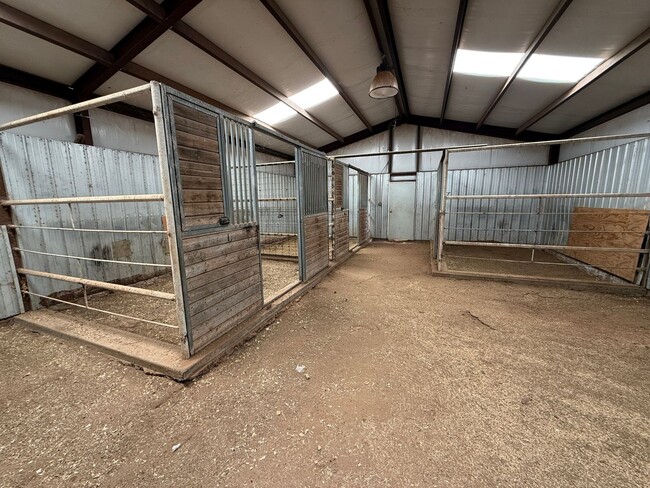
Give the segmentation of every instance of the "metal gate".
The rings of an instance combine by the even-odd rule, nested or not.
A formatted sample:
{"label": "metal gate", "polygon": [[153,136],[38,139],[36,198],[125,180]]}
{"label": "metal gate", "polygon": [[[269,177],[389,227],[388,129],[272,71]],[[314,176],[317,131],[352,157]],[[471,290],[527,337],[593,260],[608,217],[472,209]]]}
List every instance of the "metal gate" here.
{"label": "metal gate", "polygon": [[329,262],[329,239],[328,235],[329,217],[328,213],[327,158],[323,155],[300,148],[297,152],[298,160],[298,183],[300,189],[298,193],[301,222],[299,235],[300,247],[300,280],[306,281],[328,266]]}

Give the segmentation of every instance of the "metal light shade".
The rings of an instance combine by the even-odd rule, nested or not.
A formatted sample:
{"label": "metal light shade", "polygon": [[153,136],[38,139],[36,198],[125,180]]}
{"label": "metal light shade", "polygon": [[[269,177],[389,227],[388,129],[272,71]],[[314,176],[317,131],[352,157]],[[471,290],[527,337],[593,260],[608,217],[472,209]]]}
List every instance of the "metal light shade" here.
{"label": "metal light shade", "polygon": [[393,97],[398,94],[398,86],[396,78],[392,71],[380,67],[377,72],[370,85],[369,96],[376,99],[381,99]]}

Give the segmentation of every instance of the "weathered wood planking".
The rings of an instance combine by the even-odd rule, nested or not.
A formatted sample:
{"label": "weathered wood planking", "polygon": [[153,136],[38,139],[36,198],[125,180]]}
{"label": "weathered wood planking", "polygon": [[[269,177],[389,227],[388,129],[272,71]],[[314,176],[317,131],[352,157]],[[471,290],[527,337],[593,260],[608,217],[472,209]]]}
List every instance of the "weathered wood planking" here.
{"label": "weathered wood planking", "polygon": [[[581,246],[642,249],[644,236],[648,226],[650,211],[645,210],[575,207],[572,215],[567,246]],[[566,250],[565,254],[578,260],[604,270],[629,281],[634,281],[639,260],[640,255],[635,253],[586,251],[580,251]]]}
{"label": "weathered wood planking", "polygon": [[334,179],[334,205],[335,209],[339,209],[343,208],[344,203],[343,192],[343,165],[337,162],[333,163],[334,173],[333,175]]}
{"label": "weathered wood planking", "polygon": [[367,242],[370,238],[369,228],[368,221],[368,213],[366,208],[360,208],[358,212],[359,212],[359,221],[358,225],[359,229],[359,244],[363,244]]}
{"label": "weathered wood planking", "polygon": [[333,255],[335,260],[343,256],[349,252],[349,210],[335,210],[333,219],[334,225],[334,230]]}
{"label": "weathered wood planking", "polygon": [[199,236],[187,236],[183,238],[183,249],[188,300],[186,305],[189,310],[190,324],[195,352],[228,331],[242,320],[261,309],[263,302],[259,250],[259,237],[257,225],[251,227],[207,233]]}
{"label": "weathered wood planking", "polygon": [[304,217],[304,243],[305,245],[306,279],[309,279],[329,265],[329,260],[328,213],[321,213]]}
{"label": "weathered wood planking", "polygon": [[225,215],[224,201],[222,188],[221,167],[217,126],[217,117],[179,103],[174,103],[173,107],[177,146],[179,161],[181,199],[184,218],[182,224],[184,229],[206,225],[219,225],[219,218]]}

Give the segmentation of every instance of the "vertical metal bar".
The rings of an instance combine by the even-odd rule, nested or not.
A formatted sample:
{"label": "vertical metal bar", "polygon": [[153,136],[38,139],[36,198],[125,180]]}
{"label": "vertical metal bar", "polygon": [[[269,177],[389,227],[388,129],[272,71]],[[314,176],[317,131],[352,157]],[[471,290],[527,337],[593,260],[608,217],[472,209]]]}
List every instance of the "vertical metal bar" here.
{"label": "vertical metal bar", "polygon": [[189,314],[187,290],[184,271],[184,262],[182,254],[182,243],[180,227],[180,222],[177,218],[178,209],[174,202],[179,198],[174,192],[175,186],[171,177],[177,173],[171,169],[176,167],[177,163],[176,155],[173,149],[172,122],[170,109],[164,86],[156,82],[151,82],[152,110],[154,119],[164,206],[168,236],[168,241],[177,315],[182,350],[184,355],[189,358],[194,352],[190,319]]}
{"label": "vertical metal bar", "polygon": [[222,188],[224,203],[224,212],[234,223],[234,211],[232,185],[229,165],[228,150],[229,152],[226,134],[227,132],[226,127],[227,119],[219,114],[217,117],[217,130],[219,142],[218,146],[220,153]]}
{"label": "vertical metal bar", "polygon": [[439,176],[441,180],[440,187],[440,201],[438,229],[437,267],[438,272],[442,270],[442,257],[444,245],[444,232],[445,222],[446,200],[447,183],[448,173],[448,158],[449,154],[447,150],[445,150],[440,165]]}
{"label": "vertical metal bar", "polygon": [[304,196],[303,173],[303,150],[295,146],[295,162],[294,160],[296,179],[296,204],[298,220],[298,243],[299,265],[299,279],[302,281],[306,281],[306,261],[304,241]]}

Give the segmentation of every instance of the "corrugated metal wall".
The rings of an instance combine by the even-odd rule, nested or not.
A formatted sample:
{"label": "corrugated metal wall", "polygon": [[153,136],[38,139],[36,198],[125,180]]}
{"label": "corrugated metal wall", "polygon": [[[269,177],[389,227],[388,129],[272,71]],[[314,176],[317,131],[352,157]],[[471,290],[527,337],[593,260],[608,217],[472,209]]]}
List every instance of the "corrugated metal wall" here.
{"label": "corrugated metal wall", "polygon": [[[455,200],[447,200],[447,213],[445,238],[449,240],[468,241],[493,241],[509,243],[535,243],[535,233],[527,230],[536,229],[539,224],[539,200],[499,200],[477,199]],[[540,193],[544,190],[545,174],[549,167],[535,166],[524,166],[487,169],[457,170],[449,172],[447,189],[449,195],[491,195],[525,193]]]}
{"label": "corrugated metal wall", "polygon": [[[598,192],[650,192],[650,141],[646,139],[618,146],[549,166],[529,166],[494,168],[451,170],[448,177],[448,195],[490,194],[581,193]],[[527,244],[565,244],[571,212],[575,206],[630,208],[650,208],[650,200],[638,198],[590,198],[586,199],[537,199],[503,200],[472,199],[447,201],[446,239],[465,241],[491,241]],[[414,227],[416,240],[428,240],[434,237],[436,229],[436,172],[421,172],[417,174]],[[371,235],[376,238],[388,238],[390,204],[389,199],[389,174],[377,174],[370,177],[369,204]],[[561,215],[542,215],[555,212]]]}
{"label": "corrugated metal wall", "polygon": [[[9,197],[13,199],[159,193],[161,189],[158,160],[154,156],[0,132],[0,160]],[[65,232],[56,230],[18,229],[18,243],[21,248],[75,256],[146,262],[169,263],[166,234],[99,233]],[[138,202],[130,203],[18,206],[13,209],[14,224],[59,227],[71,227],[71,214],[77,228],[105,229],[162,230],[163,202]],[[106,281],[129,278],[135,275],[148,275],[159,268],[84,261],[25,253],[22,264],[27,268]],[[39,278],[28,277],[30,290],[47,296],[53,292],[77,288],[75,284]]]}
{"label": "corrugated metal wall", "polygon": [[[627,193],[650,192],[650,140],[644,139],[568,160],[548,168],[547,179],[544,192],[549,193]],[[557,215],[544,215],[543,228],[556,231],[544,233],[543,244],[566,245],[571,214],[575,206],[582,206],[608,208],[627,208],[650,209],[650,198],[600,198],[581,198],[554,199],[544,202],[544,213]]]}
{"label": "corrugated metal wall", "polygon": [[434,238],[436,230],[436,214],[437,172],[422,172],[417,174],[416,180],[415,215],[414,227],[416,240],[430,240]]}
{"label": "corrugated metal wall", "polygon": [[[389,174],[378,174],[376,175],[371,175],[369,179],[369,204],[368,206],[370,233],[373,238],[384,239],[388,239],[389,197]],[[358,211],[355,205],[355,208],[350,208],[350,213]]]}
{"label": "corrugated metal wall", "polygon": [[[293,163],[279,165],[257,166],[257,178],[259,206],[259,224],[261,233],[284,233],[297,234],[298,230],[297,225],[296,177],[292,174],[285,174],[288,172],[295,173],[295,167]],[[286,198],[291,200],[270,201],[264,200],[272,198]]]}

